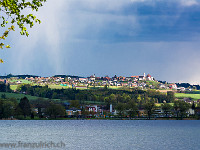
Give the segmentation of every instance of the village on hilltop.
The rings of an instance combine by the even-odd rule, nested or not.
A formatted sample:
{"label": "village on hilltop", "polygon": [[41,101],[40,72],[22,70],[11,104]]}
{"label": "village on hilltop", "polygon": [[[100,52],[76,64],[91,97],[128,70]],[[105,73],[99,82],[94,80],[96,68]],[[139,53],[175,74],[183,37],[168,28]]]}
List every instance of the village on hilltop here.
{"label": "village on hilltop", "polygon": [[5,76],[0,76],[0,81],[5,83],[9,83],[11,85],[17,85],[25,83],[26,84],[27,83],[35,85],[42,85],[42,86],[46,85],[58,87],[59,86],[65,88],[75,88],[86,89],[89,87],[104,87],[106,86],[110,88],[118,88],[123,87],[147,89],[149,88],[152,89],[165,89],[165,90],[169,89],[180,90],[180,91],[191,90],[191,88],[179,87],[174,83],[168,84],[170,83],[164,82],[160,82],[158,81],[153,77],[149,74],[146,75],[145,72],[143,75],[133,76],[128,77],[120,76],[108,77],[110,76],[101,77],[97,77],[95,74],[88,77],[83,77],[67,75],[57,75],[50,77],[45,77],[26,75],[19,75],[15,76],[11,75]]}

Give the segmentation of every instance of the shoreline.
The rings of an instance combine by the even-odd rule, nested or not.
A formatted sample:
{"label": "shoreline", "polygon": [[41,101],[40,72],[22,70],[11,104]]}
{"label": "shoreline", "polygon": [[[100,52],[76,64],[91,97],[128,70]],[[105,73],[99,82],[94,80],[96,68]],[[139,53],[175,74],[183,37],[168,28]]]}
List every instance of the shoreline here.
{"label": "shoreline", "polygon": [[156,120],[200,120],[200,119],[192,118],[182,118],[184,119],[178,118],[179,119],[175,118],[154,118],[150,119],[144,118],[132,118],[134,119],[122,118],[123,119],[119,118],[78,118],[80,119],[74,118],[65,118],[49,119],[29,119],[27,118],[23,119],[11,118],[13,119],[9,118],[7,119],[0,119],[0,121],[3,120],[147,120],[151,121]]}

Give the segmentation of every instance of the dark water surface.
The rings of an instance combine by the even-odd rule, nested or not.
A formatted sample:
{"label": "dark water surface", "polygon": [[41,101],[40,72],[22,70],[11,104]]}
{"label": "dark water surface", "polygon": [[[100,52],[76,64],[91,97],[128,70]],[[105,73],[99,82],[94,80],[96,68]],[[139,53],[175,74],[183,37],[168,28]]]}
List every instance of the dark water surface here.
{"label": "dark water surface", "polygon": [[[10,148],[12,149],[64,149],[76,150],[82,149],[109,150],[113,149],[114,150],[157,150],[200,150],[200,121],[171,121],[167,120],[163,121],[157,121],[119,120],[66,120],[64,121],[0,121],[0,149],[8,149],[5,144],[16,144],[16,147]],[[33,143],[38,143],[37,148]],[[55,144],[60,143],[60,146]],[[43,146],[40,144],[43,143]],[[32,148],[30,145],[32,144]]]}

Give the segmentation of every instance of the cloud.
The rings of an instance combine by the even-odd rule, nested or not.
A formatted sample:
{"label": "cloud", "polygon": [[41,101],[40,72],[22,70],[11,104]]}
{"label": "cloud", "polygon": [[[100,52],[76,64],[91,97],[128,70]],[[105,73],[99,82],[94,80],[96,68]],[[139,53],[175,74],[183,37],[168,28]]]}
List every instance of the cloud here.
{"label": "cloud", "polygon": [[180,0],[180,4],[183,6],[190,7],[190,6],[199,5],[199,2],[196,0]]}

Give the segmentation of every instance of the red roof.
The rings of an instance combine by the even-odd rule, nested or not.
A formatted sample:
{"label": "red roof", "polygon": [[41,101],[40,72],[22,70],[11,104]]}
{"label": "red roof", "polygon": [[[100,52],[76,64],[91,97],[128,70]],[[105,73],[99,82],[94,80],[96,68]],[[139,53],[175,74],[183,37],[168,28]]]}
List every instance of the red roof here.
{"label": "red roof", "polygon": [[133,78],[139,78],[139,76],[130,76]]}
{"label": "red roof", "polygon": [[148,73],[147,77],[151,77],[150,73],[149,75]]}

